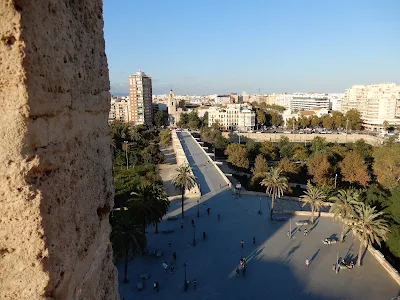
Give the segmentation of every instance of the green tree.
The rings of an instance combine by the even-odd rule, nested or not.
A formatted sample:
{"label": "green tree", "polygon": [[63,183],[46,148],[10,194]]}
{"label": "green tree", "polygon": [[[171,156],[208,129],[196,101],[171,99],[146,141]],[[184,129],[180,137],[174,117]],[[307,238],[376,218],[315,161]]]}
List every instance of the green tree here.
{"label": "green tree", "polygon": [[254,166],[251,170],[251,171],[253,175],[253,181],[258,178],[264,178],[266,173],[268,172],[268,166],[266,161],[262,154],[260,154],[256,157]]}
{"label": "green tree", "polygon": [[269,112],[271,125],[275,126],[279,126],[282,125],[283,121],[282,117],[279,113],[272,111]]}
{"label": "green tree", "polygon": [[360,139],[355,142],[350,144],[349,143],[349,148],[359,153],[363,158],[366,162],[372,162],[372,146],[366,143],[364,139]]}
{"label": "green tree", "polygon": [[385,130],[388,130],[389,126],[390,126],[388,121],[387,120],[383,121],[383,124],[382,125]]}
{"label": "green tree", "polygon": [[204,115],[201,119],[203,128],[204,127],[208,127],[209,122],[208,119],[209,114],[207,110],[204,114]]}
{"label": "green tree", "polygon": [[296,166],[289,158],[285,157],[279,161],[278,167],[281,171],[283,175],[289,176],[291,174],[295,174],[298,172],[298,168]]}
{"label": "green tree", "polygon": [[308,117],[304,116],[302,116],[299,121],[299,123],[301,127],[302,128],[306,128],[310,126],[311,122],[311,121]]}
{"label": "green tree", "polygon": [[271,201],[270,218],[272,220],[273,213],[274,207],[275,199],[283,196],[284,192],[288,191],[289,189],[288,181],[286,177],[282,176],[281,175],[281,170],[278,168],[271,167],[269,171],[268,173],[267,171],[265,178],[261,181],[260,185],[266,187],[266,192],[267,196],[271,197]]}
{"label": "green tree", "polygon": [[184,199],[185,191],[194,188],[196,185],[196,181],[195,177],[192,172],[190,165],[186,164],[182,164],[176,169],[177,173],[172,179],[172,183],[175,187],[181,191],[181,202],[182,220],[184,217]]}
{"label": "green tree", "polygon": [[261,143],[259,148],[259,152],[268,160],[274,160],[276,157],[276,155],[273,143],[271,142],[266,141]]}
{"label": "green tree", "polygon": [[348,122],[348,129],[357,130],[361,129],[362,123],[361,116],[360,118],[360,114],[356,109],[352,109],[348,111],[347,111],[345,115],[346,122]]}
{"label": "green tree", "polygon": [[220,135],[217,135],[213,142],[214,154],[214,159],[216,159],[216,149],[224,149],[226,148],[228,143],[227,139],[222,136],[222,134],[218,134]]}
{"label": "green tree", "polygon": [[357,183],[362,186],[366,186],[370,178],[367,171],[367,166],[363,158],[359,152],[349,151],[345,156],[342,162],[339,163],[339,167],[341,168],[341,173],[343,177],[343,180],[353,184]]}
{"label": "green tree", "polygon": [[329,129],[333,128],[334,124],[334,120],[333,119],[329,114],[326,114],[322,116],[322,126],[327,129]]}
{"label": "green tree", "polygon": [[237,167],[246,169],[249,167],[249,163],[248,156],[246,148],[242,145],[238,143],[233,143],[228,145],[227,149],[225,150],[225,154],[228,155],[227,161],[231,163],[233,165]]}
{"label": "green tree", "polygon": [[323,190],[316,186],[313,186],[309,180],[307,184],[307,189],[304,193],[304,195],[300,196],[303,202],[303,207],[309,204],[311,208],[311,223],[314,224],[314,214],[315,212],[319,212],[322,207],[323,207],[326,196]]}
{"label": "green tree", "polygon": [[258,143],[256,143],[252,140],[248,140],[245,145],[248,155],[248,157],[252,160],[254,160],[256,156],[259,151],[259,147]]}
{"label": "green tree", "polygon": [[188,128],[189,119],[189,115],[186,113],[182,113],[181,112],[180,117],[179,121],[175,124],[177,124],[177,127],[184,128]]}
{"label": "green tree", "polygon": [[135,254],[140,253],[146,246],[147,242],[145,234],[139,230],[129,216],[128,211],[114,211],[111,220],[112,229],[111,234],[111,240],[113,248],[113,251],[117,258],[124,258],[125,261],[124,266],[124,282],[127,283],[128,281],[128,266],[129,252],[131,251]]}
{"label": "green tree", "polygon": [[400,186],[400,144],[390,144],[382,147],[376,147],[373,152],[374,161],[373,166],[373,170],[376,176],[378,181],[383,187],[391,189]]}
{"label": "green tree", "polygon": [[388,235],[388,239],[386,243],[391,253],[400,258],[400,200],[399,202],[400,196],[400,188],[398,187],[390,190],[390,196],[386,202],[387,206],[386,211],[391,216],[392,220],[390,223],[390,234]]}
{"label": "green tree", "polygon": [[343,242],[345,233],[348,227],[347,224],[354,216],[355,212],[354,207],[359,204],[359,194],[355,189],[343,190],[343,189],[338,191],[336,195],[329,198],[329,200],[334,202],[330,209],[330,212],[333,213],[335,220],[342,220],[342,225],[340,238],[340,242]]}
{"label": "green tree", "polygon": [[188,119],[187,126],[189,129],[195,130],[201,127],[201,120],[198,115],[196,110],[192,110],[188,115]]}
{"label": "green tree", "polygon": [[131,217],[135,222],[137,224],[141,224],[143,228],[143,231],[145,234],[145,230],[148,225],[152,225],[156,226],[160,222],[167,211],[169,206],[169,202],[166,196],[162,186],[154,185],[141,185],[137,191],[131,192],[131,197],[128,201],[129,207],[129,212],[132,212]]}
{"label": "green tree", "polygon": [[168,115],[168,113],[167,112],[162,110],[158,110],[154,116],[154,120],[155,126],[160,127],[167,125]]}
{"label": "green tree", "polygon": [[339,128],[343,127],[344,121],[344,117],[342,113],[338,111],[332,111],[331,113],[333,120],[333,124],[334,128],[338,129]]}
{"label": "green tree", "polygon": [[261,109],[256,109],[256,120],[257,124],[262,124],[266,123],[267,120],[266,119],[265,112]]}
{"label": "green tree", "polygon": [[309,152],[307,148],[302,144],[294,144],[293,149],[293,160],[304,162],[308,159],[309,155]]}
{"label": "green tree", "polygon": [[165,129],[160,132],[160,145],[166,147],[170,144],[172,139],[171,132],[169,129]]}
{"label": "green tree", "polygon": [[311,143],[310,149],[313,155],[314,154],[318,152],[325,153],[327,152],[327,150],[328,146],[325,138],[323,138],[318,136],[314,138]]}
{"label": "green tree", "polygon": [[317,128],[319,127],[321,122],[318,116],[317,115],[313,115],[311,118],[311,127],[313,128]]}
{"label": "green tree", "polygon": [[279,153],[281,157],[281,158],[286,157],[291,158],[293,154],[293,147],[291,142],[290,144],[289,138],[285,136],[281,136],[279,141],[278,144]]}
{"label": "green tree", "polygon": [[312,177],[313,175],[313,181],[319,185],[324,186],[332,184],[332,178],[330,177],[331,171],[331,166],[327,155],[319,152],[316,152],[307,162],[308,172]]}
{"label": "green tree", "polygon": [[286,121],[286,127],[291,130],[295,129],[296,131],[297,129],[299,125],[299,124],[298,120],[294,117],[291,118]]}
{"label": "green tree", "polygon": [[359,205],[355,206],[355,213],[354,217],[355,221],[352,225],[353,232],[360,235],[361,239],[357,261],[357,265],[361,267],[361,262],[363,249],[363,245],[366,244],[366,247],[375,242],[380,246],[382,240],[385,241],[389,232],[389,229],[386,220],[383,218],[384,212],[378,212],[375,207],[371,207],[362,203]]}

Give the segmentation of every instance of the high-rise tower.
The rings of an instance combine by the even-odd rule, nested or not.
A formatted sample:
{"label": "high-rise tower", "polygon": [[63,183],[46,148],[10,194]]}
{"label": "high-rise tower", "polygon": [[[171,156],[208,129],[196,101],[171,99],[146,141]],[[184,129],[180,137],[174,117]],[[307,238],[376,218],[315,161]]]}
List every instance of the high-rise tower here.
{"label": "high-rise tower", "polygon": [[143,72],[139,70],[136,74],[129,75],[129,108],[128,112],[129,116],[129,122],[131,122],[135,125],[144,124],[149,126],[152,125],[153,120],[152,101],[152,78],[148,76]]}

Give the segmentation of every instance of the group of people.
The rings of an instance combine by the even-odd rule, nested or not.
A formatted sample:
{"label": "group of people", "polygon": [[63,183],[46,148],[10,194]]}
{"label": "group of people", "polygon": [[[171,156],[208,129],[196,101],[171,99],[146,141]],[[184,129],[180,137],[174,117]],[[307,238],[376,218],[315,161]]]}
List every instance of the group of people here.
{"label": "group of people", "polygon": [[[246,271],[246,267],[247,261],[246,257],[241,257],[240,260],[240,264],[242,271],[243,276],[245,276]],[[236,269],[236,274],[239,275],[240,275],[240,270],[238,266]]]}

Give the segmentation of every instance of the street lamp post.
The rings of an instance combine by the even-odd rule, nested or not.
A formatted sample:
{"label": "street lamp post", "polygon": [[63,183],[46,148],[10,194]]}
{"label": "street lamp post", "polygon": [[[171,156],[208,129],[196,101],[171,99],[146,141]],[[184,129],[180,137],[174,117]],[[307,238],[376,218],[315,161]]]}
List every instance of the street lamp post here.
{"label": "street lamp post", "polygon": [[185,284],[187,280],[186,273],[187,264],[185,262],[184,265],[184,278]]}
{"label": "street lamp post", "polygon": [[124,141],[125,146],[126,158],[126,167],[128,170],[128,151],[127,153],[128,145],[128,141]]}
{"label": "street lamp post", "polygon": [[197,216],[199,219],[199,200],[197,200],[197,209],[198,207],[197,212]]}
{"label": "street lamp post", "polygon": [[261,196],[259,199],[259,209],[258,213],[261,215],[262,214],[261,207]]}
{"label": "street lamp post", "polygon": [[195,225],[193,225],[193,246],[196,246],[196,242],[195,229]]}
{"label": "street lamp post", "polygon": [[337,251],[337,260],[336,269],[336,273],[338,273],[339,269],[339,248]]}
{"label": "street lamp post", "polygon": [[338,176],[336,172],[335,177],[335,189],[337,186],[337,176]]}
{"label": "street lamp post", "polygon": [[292,219],[290,219],[289,228],[289,239],[291,239],[292,235]]}
{"label": "street lamp post", "polygon": [[184,291],[186,292],[188,288],[187,279],[186,271],[187,265],[188,264],[184,263]]}

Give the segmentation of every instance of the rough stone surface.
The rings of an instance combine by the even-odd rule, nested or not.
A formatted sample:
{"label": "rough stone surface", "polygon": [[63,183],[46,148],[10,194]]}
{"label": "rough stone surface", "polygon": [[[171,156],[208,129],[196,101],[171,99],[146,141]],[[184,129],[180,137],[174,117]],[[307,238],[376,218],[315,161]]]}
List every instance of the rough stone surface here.
{"label": "rough stone surface", "polygon": [[118,299],[116,271],[112,261],[112,250],[109,238],[108,216],[113,204],[112,165],[107,122],[109,107],[109,80],[103,33],[102,0],[0,0],[0,229],[0,299]]}

